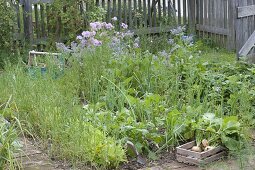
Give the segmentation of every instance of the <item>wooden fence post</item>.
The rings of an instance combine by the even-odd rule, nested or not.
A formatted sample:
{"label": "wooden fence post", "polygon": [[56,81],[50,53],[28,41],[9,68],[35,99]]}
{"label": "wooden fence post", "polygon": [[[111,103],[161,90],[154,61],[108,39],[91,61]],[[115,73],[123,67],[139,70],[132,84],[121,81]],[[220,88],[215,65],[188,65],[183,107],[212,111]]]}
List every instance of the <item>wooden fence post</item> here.
{"label": "wooden fence post", "polygon": [[227,42],[227,49],[230,50],[235,50],[236,48],[236,33],[237,11],[237,7],[238,3],[236,2],[239,0],[231,0],[230,2],[229,0],[229,4],[228,19],[228,30],[229,30]]}
{"label": "wooden fence post", "polygon": [[188,20],[189,28],[189,33],[195,34],[196,30],[195,26],[196,24],[196,8],[195,10],[196,5],[196,1],[194,0],[189,0],[188,3],[188,18],[189,22]]}
{"label": "wooden fence post", "polygon": [[24,0],[24,27],[25,39],[29,42],[31,43],[33,39],[33,31],[32,16],[32,7],[31,0]]}

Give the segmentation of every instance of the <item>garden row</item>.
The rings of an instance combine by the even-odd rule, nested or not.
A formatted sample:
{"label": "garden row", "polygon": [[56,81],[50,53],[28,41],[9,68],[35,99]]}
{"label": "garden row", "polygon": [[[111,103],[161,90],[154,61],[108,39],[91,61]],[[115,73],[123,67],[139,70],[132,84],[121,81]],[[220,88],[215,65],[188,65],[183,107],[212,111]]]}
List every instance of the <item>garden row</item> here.
{"label": "garden row", "polygon": [[[56,45],[64,54],[53,62],[52,57],[45,57],[46,73],[35,67],[25,68],[21,62],[17,65],[7,65],[4,73],[0,75],[0,111],[3,122],[17,123],[16,126],[7,126],[1,122],[2,130],[11,131],[20,124],[24,134],[39,139],[49,151],[51,157],[60,160],[67,160],[74,164],[84,162],[101,169],[117,167],[134,154],[127,144],[134,145],[137,153],[145,155],[150,159],[156,159],[157,155],[186,141],[196,140],[197,145],[205,139],[213,146],[223,145],[231,151],[239,152],[249,141],[248,129],[254,127],[255,67],[241,62],[219,62],[205,61],[201,49],[205,47],[199,42],[195,42],[194,37],[184,35],[184,28],[178,28],[171,31],[171,35],[136,37],[130,32],[126,30],[126,25],[122,24],[122,33],[114,30],[115,24],[95,22],[90,24],[91,30],[85,31],[69,46],[62,44]],[[15,143],[11,139],[5,146],[2,139],[7,139],[6,133],[2,133],[1,140],[1,155],[7,155],[11,159],[11,151]],[[7,157],[2,163],[12,164]]]}

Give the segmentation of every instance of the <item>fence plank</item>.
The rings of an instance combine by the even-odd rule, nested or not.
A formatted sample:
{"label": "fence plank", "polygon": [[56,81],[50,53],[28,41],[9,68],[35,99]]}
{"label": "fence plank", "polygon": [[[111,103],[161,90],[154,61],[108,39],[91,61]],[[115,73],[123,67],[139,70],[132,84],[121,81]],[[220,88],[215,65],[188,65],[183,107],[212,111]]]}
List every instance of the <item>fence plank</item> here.
{"label": "fence plank", "polygon": [[148,0],[147,7],[148,5],[148,18],[149,26],[152,27],[152,15],[151,4],[151,0]]}
{"label": "fence plank", "polygon": [[137,0],[135,0],[133,1],[134,9],[134,28],[138,28],[138,24],[137,15]]}
{"label": "fence plank", "polygon": [[214,27],[210,26],[202,25],[197,24],[196,27],[197,30],[202,31],[208,32],[218,35],[228,35],[228,29],[226,29],[218,27]]}
{"label": "fence plank", "polygon": [[236,9],[238,5],[237,1],[229,0],[228,5],[229,5],[228,16],[228,27],[229,33],[227,39],[227,49],[230,50],[234,50],[236,46],[236,42],[235,44],[236,38],[236,31],[235,31],[237,27],[238,23],[235,22],[237,22],[236,20],[237,14],[235,9]]}
{"label": "fence plank", "polygon": [[183,0],[183,24],[185,24],[186,26],[187,22],[187,1],[185,0]]}
{"label": "fence plank", "polygon": [[41,4],[40,7],[41,21],[41,29],[42,33],[41,31],[42,37],[44,37],[46,36],[45,27],[45,9],[44,4]]}
{"label": "fence plank", "polygon": [[144,22],[143,20],[144,24],[144,27],[147,27],[147,21],[148,23],[147,18],[147,11],[146,4],[146,0],[143,0],[143,16]]}
{"label": "fence plank", "polygon": [[195,26],[196,22],[195,21],[196,19],[195,10],[196,12],[195,7],[195,0],[189,0],[188,3],[189,9],[188,11],[189,15],[188,13],[189,17],[189,31],[190,33],[195,34]]}
{"label": "fence plank", "polygon": [[32,18],[32,8],[31,1],[29,0],[24,0],[24,27],[25,37],[27,41],[32,42],[33,38],[33,33]]}
{"label": "fence plank", "polygon": [[249,6],[245,6],[236,8],[238,9],[238,18],[247,17],[253,15],[255,15],[255,5],[251,5]]}
{"label": "fence plank", "polygon": [[108,0],[107,3],[107,22],[110,22],[111,20],[111,0]]}
{"label": "fence plank", "polygon": [[121,0],[118,0],[118,13],[119,27],[122,22],[122,11]]}
{"label": "fence plank", "polygon": [[129,21],[129,27],[130,29],[133,28],[133,24],[132,11],[132,1],[130,0],[128,0],[128,7]]}
{"label": "fence plank", "polygon": [[138,10],[139,12],[138,25],[140,29],[142,26],[142,22],[143,24],[142,19],[142,1],[140,0],[138,0]]}
{"label": "fence plank", "polygon": [[117,12],[116,8],[117,8],[116,5],[117,7],[117,3],[116,0],[113,0],[113,8],[112,17],[116,17],[117,16]]}
{"label": "fence plank", "polygon": [[162,4],[163,3],[162,5],[163,7],[163,17],[165,20],[166,14],[166,0],[163,0]]}
{"label": "fence plank", "polygon": [[18,3],[16,6],[15,4],[17,18],[18,34],[19,33],[21,32],[21,20],[20,11],[20,7]]}
{"label": "fence plank", "polygon": [[157,20],[156,22],[157,18],[156,20],[157,15],[156,12],[157,14],[156,1],[157,0],[152,0],[153,16],[153,27],[156,27],[156,24]]}
{"label": "fence plank", "polygon": [[161,12],[162,14],[161,7],[161,0],[158,0],[157,4],[158,2],[158,19],[160,22],[161,18]]}
{"label": "fence plank", "polygon": [[181,10],[181,0],[178,0],[177,6],[179,6],[177,8],[178,12],[177,10],[178,16],[178,24],[181,25],[182,25],[182,21]]}
{"label": "fence plank", "polygon": [[34,5],[35,19],[35,25],[36,37],[39,38],[40,38],[39,31],[40,33],[39,24],[39,19],[38,8],[37,4]]}
{"label": "fence plank", "polygon": [[124,23],[128,24],[127,23],[127,17],[128,19],[127,12],[127,0],[124,0]]}
{"label": "fence plank", "polygon": [[248,54],[252,48],[253,47],[255,46],[255,30],[253,33],[246,42],[239,52],[239,56],[247,56]]}
{"label": "fence plank", "polygon": [[[204,0],[204,5],[203,3],[204,7],[203,5],[204,10],[204,14],[202,15],[204,15],[203,20],[203,25],[208,26],[208,0]],[[208,33],[209,32],[205,31],[203,36],[205,37],[203,38],[207,38],[208,37]]]}

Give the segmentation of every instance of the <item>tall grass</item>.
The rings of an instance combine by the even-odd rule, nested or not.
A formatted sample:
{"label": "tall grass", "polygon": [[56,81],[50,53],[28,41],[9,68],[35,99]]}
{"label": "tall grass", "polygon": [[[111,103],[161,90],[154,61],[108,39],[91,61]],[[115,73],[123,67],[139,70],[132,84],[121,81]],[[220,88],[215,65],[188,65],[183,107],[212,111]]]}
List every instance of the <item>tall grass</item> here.
{"label": "tall grass", "polygon": [[[111,168],[116,167],[122,162],[126,160],[125,144],[128,140],[133,142],[139,152],[147,154],[150,158],[155,159],[155,153],[159,153],[169,147],[174,147],[181,141],[189,140],[194,138],[194,129],[191,128],[204,112],[212,112],[221,117],[228,115],[237,115],[242,123],[242,127],[254,126],[253,117],[254,119],[254,67],[241,63],[227,62],[223,66],[220,62],[206,61],[198,52],[198,46],[188,46],[181,43],[177,50],[164,56],[160,54],[154,48],[151,52],[140,49],[135,49],[128,52],[114,56],[112,50],[106,45],[90,50],[85,50],[69,58],[69,67],[65,68],[63,74],[50,60],[46,60],[47,66],[46,74],[25,68],[21,63],[7,66],[4,73],[0,77],[0,101],[7,101],[9,96],[13,95],[13,100],[18,109],[18,117],[21,121],[23,127],[44,143],[45,147],[50,150],[51,156],[57,159],[66,159],[72,162],[87,162],[98,168]],[[81,100],[86,100],[89,104],[82,109]],[[168,50],[172,47],[163,43],[162,48]]]}

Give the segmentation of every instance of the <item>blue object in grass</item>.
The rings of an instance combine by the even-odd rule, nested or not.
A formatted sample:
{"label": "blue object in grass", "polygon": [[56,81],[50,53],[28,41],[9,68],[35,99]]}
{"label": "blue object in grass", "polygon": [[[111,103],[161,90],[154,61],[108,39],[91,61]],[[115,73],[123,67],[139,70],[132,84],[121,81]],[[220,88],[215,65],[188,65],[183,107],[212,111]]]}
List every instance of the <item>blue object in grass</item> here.
{"label": "blue object in grass", "polygon": [[43,67],[41,67],[41,75],[44,76],[46,75],[46,72],[47,70],[45,66]]}
{"label": "blue object in grass", "polygon": [[45,66],[45,65],[41,67],[30,67],[28,70],[29,75],[34,78],[41,77],[39,76],[45,77],[47,73],[48,75],[50,72],[53,79],[57,79],[63,75],[64,73],[64,65],[65,61],[63,57],[61,56],[59,56],[58,61],[59,59],[60,67],[56,66],[53,67],[52,70],[48,70],[50,69]]}

